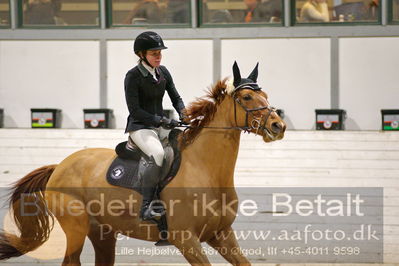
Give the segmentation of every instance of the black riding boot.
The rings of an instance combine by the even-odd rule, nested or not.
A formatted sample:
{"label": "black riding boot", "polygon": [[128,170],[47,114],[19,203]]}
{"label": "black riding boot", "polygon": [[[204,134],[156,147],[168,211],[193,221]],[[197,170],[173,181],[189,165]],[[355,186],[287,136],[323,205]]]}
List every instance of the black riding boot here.
{"label": "black riding boot", "polygon": [[152,155],[146,164],[144,170],[142,174],[142,193],[143,199],[141,209],[140,216],[142,220],[147,220],[158,219],[162,216],[163,208],[154,208],[151,203],[153,201],[155,194],[157,185],[160,177],[161,171],[161,167],[156,164]]}

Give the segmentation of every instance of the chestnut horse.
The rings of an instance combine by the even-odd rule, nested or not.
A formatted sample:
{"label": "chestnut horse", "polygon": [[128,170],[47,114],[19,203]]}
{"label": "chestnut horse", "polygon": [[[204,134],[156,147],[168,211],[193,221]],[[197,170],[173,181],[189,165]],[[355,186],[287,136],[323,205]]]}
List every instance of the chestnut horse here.
{"label": "chestnut horse", "polygon": [[[180,138],[180,147],[182,151],[182,159],[180,168],[176,176],[161,192],[161,201],[166,202],[168,230],[167,240],[179,249],[190,264],[211,265],[201,248],[202,241],[219,251],[223,248],[224,252],[219,252],[227,261],[235,265],[251,265],[241,251],[231,227],[235,219],[238,205],[236,192],[234,188],[234,170],[239,148],[241,130],[260,135],[265,142],[283,139],[285,124],[268,102],[268,96],[256,84],[257,72],[240,84],[241,78],[238,71],[234,78],[234,86],[225,80],[219,82],[203,97],[192,103],[187,109],[187,114],[191,123]],[[95,249],[95,265],[113,265],[115,258],[116,232],[129,237],[150,241],[158,241],[161,237],[157,228],[153,223],[141,221],[138,215],[141,202],[141,195],[129,189],[115,187],[107,183],[105,176],[109,166],[116,156],[114,149],[93,148],[79,151],[69,156],[57,165],[48,165],[35,170],[17,182],[13,187],[10,199],[10,206],[13,210],[13,217],[20,234],[2,232],[0,236],[0,260],[20,256],[41,246],[49,237],[55,217],[66,235],[67,247],[62,265],[80,265],[80,255],[87,235]],[[87,208],[88,203],[95,200],[109,205],[104,212],[99,204],[91,204],[91,209]],[[222,199],[229,204],[227,213],[222,210]],[[202,189],[206,190],[206,199],[198,193]],[[196,208],[200,203],[208,204],[204,207]],[[107,224],[107,233],[100,232]],[[215,202],[210,209],[208,202]],[[228,236],[223,238],[217,237],[219,235]],[[20,204],[23,198],[24,204]]]}

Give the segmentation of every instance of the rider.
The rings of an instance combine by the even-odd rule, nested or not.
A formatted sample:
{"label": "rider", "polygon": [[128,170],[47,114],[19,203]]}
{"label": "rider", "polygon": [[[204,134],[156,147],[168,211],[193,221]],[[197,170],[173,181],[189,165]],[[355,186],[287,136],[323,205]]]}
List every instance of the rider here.
{"label": "rider", "polygon": [[166,129],[171,129],[179,125],[178,121],[168,118],[163,115],[163,111],[162,102],[165,91],[167,91],[174,107],[178,113],[181,120],[184,119],[185,106],[179,94],[176,89],[171,75],[165,66],[160,65],[162,57],[161,51],[166,48],[162,39],[156,32],[146,31],[137,36],[134,43],[134,52],[139,58],[138,65],[127,72],[125,80],[125,94],[127,105],[129,110],[129,114],[125,133],[128,132],[131,139],[140,149],[149,158],[142,175],[142,192],[143,198],[140,215],[143,220],[150,220],[155,218],[159,218],[160,214],[150,208],[159,179],[164,158],[164,150],[160,140],[164,138]]}

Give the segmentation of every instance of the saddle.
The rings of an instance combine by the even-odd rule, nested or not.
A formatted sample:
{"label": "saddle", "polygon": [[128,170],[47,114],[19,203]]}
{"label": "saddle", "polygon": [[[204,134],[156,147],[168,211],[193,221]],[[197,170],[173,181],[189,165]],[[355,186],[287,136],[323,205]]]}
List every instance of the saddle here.
{"label": "saddle", "polygon": [[[143,153],[133,142],[129,137],[129,140],[118,144],[115,149],[117,156],[111,164],[107,172],[107,181],[112,185],[118,186],[135,190],[136,191],[141,194],[142,183],[140,171],[145,167],[139,167],[146,164],[148,160],[148,156]],[[178,136],[183,131],[176,129],[172,129],[167,138],[161,142],[165,152],[165,157],[162,168],[159,182],[157,190],[158,194],[162,191],[165,186],[174,178],[180,166],[181,160],[181,154],[178,148]]]}
{"label": "saddle", "polygon": [[[117,156],[111,164],[107,172],[106,178],[109,184],[126,188],[133,189],[142,195],[142,176],[140,172],[145,166],[149,158],[135,144],[129,137],[129,140],[118,144],[115,149]],[[178,138],[182,131],[177,129],[172,129],[165,140],[161,141],[165,152],[165,156],[161,172],[159,183],[158,183],[154,199],[160,199],[160,193],[163,189],[176,175],[179,169],[181,161],[181,154],[178,148]],[[171,245],[167,240],[167,221],[164,213],[160,220],[154,220],[161,234],[161,239],[154,245],[159,246]]]}

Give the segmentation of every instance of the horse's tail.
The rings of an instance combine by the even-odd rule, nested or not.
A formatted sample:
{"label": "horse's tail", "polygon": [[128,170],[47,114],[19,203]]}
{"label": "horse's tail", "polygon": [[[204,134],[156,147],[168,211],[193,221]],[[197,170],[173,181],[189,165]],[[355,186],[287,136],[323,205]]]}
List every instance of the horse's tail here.
{"label": "horse's tail", "polygon": [[44,196],[44,191],[47,183],[51,175],[55,169],[57,165],[48,165],[37,169],[28,174],[17,182],[12,186],[9,200],[10,210],[13,210],[13,215],[15,223],[20,232],[20,236],[2,231],[0,233],[0,260],[4,260],[10,258],[20,256],[39,247],[48,239],[54,223],[54,216],[48,211]]}

